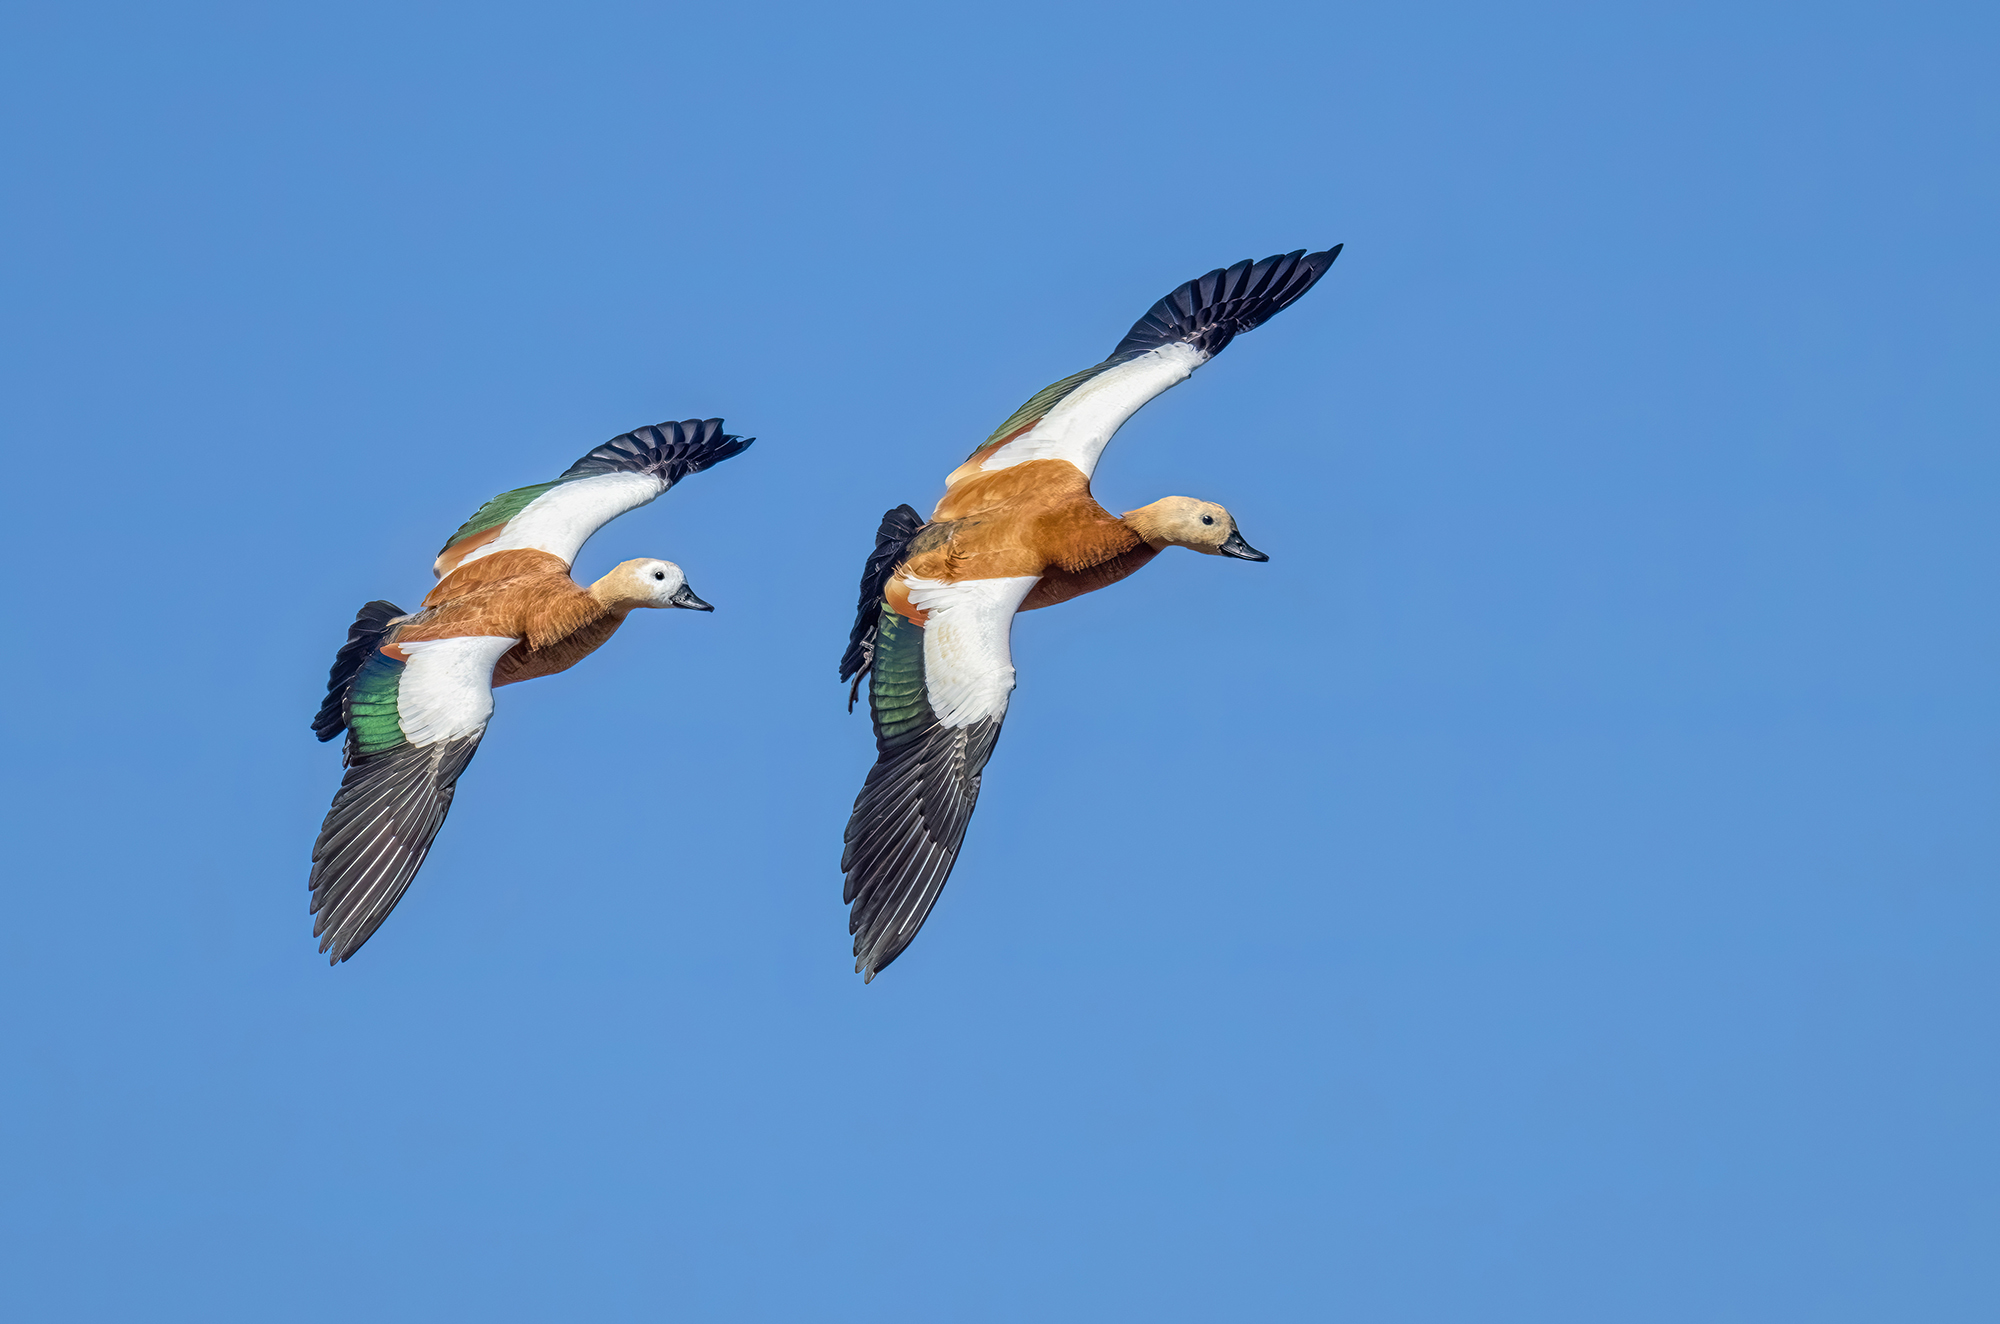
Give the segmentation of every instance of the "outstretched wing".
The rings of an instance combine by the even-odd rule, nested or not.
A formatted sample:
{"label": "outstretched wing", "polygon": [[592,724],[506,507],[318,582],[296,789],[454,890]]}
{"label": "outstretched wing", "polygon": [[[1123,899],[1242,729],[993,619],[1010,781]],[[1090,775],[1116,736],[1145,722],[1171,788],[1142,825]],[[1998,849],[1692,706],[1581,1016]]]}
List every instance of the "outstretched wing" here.
{"label": "outstretched wing", "polygon": [[536,550],[552,554],[571,564],[584,542],[611,519],[650,502],[685,477],[741,453],[755,440],[722,433],[722,419],[665,422],[615,437],[582,457],[556,480],[506,492],[486,503],[450,538],[433,565],[439,579],[460,566],[499,551]]}
{"label": "outstretched wing", "polygon": [[979,794],[982,772],[995,744],[1015,680],[1008,647],[1012,618],[1036,576],[942,582],[913,579],[902,581],[921,624],[884,604],[874,644],[869,696],[879,750],[847,825],[842,864],[857,970],[869,980],[902,952],[922,926],[950,874]]}
{"label": "outstretched wing", "polygon": [[1110,438],[1139,408],[1221,352],[1236,335],[1251,330],[1300,298],[1333,265],[1342,245],[1311,255],[1302,250],[1254,262],[1245,260],[1183,284],[1155,304],[1133,327],[1105,361],[1044,388],[1010,416],[947,480],[948,486],[973,475],[1039,459],[1067,459],[1089,476]]}
{"label": "outstretched wing", "polygon": [[495,662],[519,640],[489,635],[414,642],[389,642],[370,653],[346,690],[347,770],[314,847],[309,882],[315,935],[332,963],[345,961],[368,940],[401,898],[424,859],[451,805],[457,780],[475,753],[493,709],[491,678]]}

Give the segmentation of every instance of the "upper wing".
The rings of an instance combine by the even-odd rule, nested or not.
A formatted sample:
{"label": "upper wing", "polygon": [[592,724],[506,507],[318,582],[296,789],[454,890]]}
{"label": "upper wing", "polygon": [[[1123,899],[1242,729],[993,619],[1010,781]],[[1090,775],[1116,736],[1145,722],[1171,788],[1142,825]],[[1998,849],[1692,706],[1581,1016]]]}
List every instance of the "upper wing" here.
{"label": "upper wing", "polygon": [[653,500],[683,478],[739,454],[755,440],[722,433],[722,419],[662,423],[623,434],[592,450],[555,480],[506,492],[484,504],[448,541],[433,565],[439,579],[459,566],[499,551],[528,549],[551,553],[569,565],[587,539],[612,519]]}
{"label": "upper wing", "polygon": [[1041,390],[1012,415],[947,480],[948,486],[976,473],[1004,469],[1033,459],[1067,459],[1089,476],[1106,444],[1127,419],[1151,399],[1183,380],[1226,347],[1236,335],[1256,327],[1301,297],[1330,267],[1342,249],[1341,244],[1319,253],[1295,252],[1218,269],[1182,285],[1156,303],[1133,327],[1105,361]]}
{"label": "upper wing", "polygon": [[857,968],[868,980],[900,954],[920,929],[952,870],[980,789],[982,770],[993,750],[1015,681],[1008,643],[1013,617],[1036,576],[946,582],[903,580],[922,625],[883,604],[874,648],[869,697],[879,749],[846,829],[842,864]]}
{"label": "upper wing", "polygon": [[313,850],[310,880],[314,933],[331,963],[347,960],[376,930],[400,899],[424,859],[453,799],[456,781],[476,751],[492,711],[491,675],[497,659],[519,641],[508,637],[472,636],[416,642],[390,642],[368,654],[346,693],[347,769]]}

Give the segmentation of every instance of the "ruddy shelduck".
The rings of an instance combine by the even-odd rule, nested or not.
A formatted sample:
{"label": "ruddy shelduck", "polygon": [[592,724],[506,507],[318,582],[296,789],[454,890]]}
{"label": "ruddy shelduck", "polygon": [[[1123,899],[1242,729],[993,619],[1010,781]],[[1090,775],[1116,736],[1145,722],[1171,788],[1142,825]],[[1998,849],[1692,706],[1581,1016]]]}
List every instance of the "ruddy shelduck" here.
{"label": "ruddy shelduck", "polygon": [[1105,445],[1134,412],[1309,290],[1338,258],[1339,245],[1315,254],[1302,250],[1210,272],[1158,300],[1104,361],[1037,392],[946,478],[946,491],[927,522],[907,504],[886,513],[864,571],[857,619],[841,667],[851,706],[866,675],[878,753],[848,821],[842,865],[857,972],[870,980],[913,941],[952,871],[1015,684],[1009,641],[1014,614],[1059,603],[1124,579],[1170,546],[1254,562],[1269,559],[1245,541],[1229,511],[1212,502],[1174,495],[1116,516],[1091,496],[1090,479]]}
{"label": "ruddy shelduck", "polygon": [[483,505],[447,542],[432,567],[438,581],[414,614],[381,600],[363,606],[335,660],[313,730],[322,742],[347,731],[343,780],[314,847],[309,881],[315,934],[331,964],[347,960],[369,939],[405,893],[446,817],[458,779],[478,748],[493,710],[494,688],[567,670],[605,642],[635,608],[714,609],[692,592],[679,565],[655,558],[629,559],[586,588],[572,580],[569,569],[583,544],[611,519],[653,501],[682,479],[742,452],[753,440],[725,434],[720,419],[662,423],[622,435],[592,450],[555,480],[506,492]]}

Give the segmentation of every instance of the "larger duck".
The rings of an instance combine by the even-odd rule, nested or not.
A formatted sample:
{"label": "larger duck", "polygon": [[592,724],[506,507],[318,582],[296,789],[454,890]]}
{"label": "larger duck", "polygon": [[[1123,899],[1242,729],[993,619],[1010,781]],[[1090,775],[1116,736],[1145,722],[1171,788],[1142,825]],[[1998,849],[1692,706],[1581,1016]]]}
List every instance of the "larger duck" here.
{"label": "larger duck", "polygon": [[952,871],[1016,681],[1008,644],[1014,614],[1070,600],[1128,577],[1169,546],[1256,562],[1269,559],[1246,543],[1229,511],[1211,502],[1173,495],[1116,516],[1092,498],[1090,478],[1107,442],[1138,409],[1218,354],[1234,339],[1295,302],[1326,273],[1342,249],[1319,252],[1297,251],[1212,271],[1161,298],[1101,362],[1038,391],[946,478],[946,491],[927,522],[907,504],[886,513],[863,575],[858,615],[841,668],[852,708],[862,676],[867,676],[878,754],[847,824],[842,864],[857,971],[869,981],[913,941]]}
{"label": "larger duck", "polygon": [[313,849],[309,886],[319,949],[333,964],[347,960],[372,936],[409,887],[447,814],[457,780],[477,750],[493,710],[493,688],[564,671],[600,647],[636,608],[714,609],[692,592],[680,567],[663,559],[629,559],[586,588],[570,578],[570,567],[583,544],[609,520],[654,500],[684,478],[740,453],[754,440],[725,434],[720,419],[662,423],[621,435],[589,452],[555,480],[504,493],[483,505],[447,542],[432,566],[438,581],[414,614],[381,600],[363,606],[335,660],[313,730],[325,742],[346,731],[345,775]]}

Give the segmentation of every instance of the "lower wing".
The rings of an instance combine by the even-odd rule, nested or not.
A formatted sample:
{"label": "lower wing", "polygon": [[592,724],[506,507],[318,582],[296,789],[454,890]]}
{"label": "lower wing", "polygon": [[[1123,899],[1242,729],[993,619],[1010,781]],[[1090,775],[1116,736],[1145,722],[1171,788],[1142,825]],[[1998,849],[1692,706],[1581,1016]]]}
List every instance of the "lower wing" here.
{"label": "lower wing", "polygon": [[979,793],[983,769],[994,747],[1014,684],[1009,645],[1012,618],[1036,576],[943,582],[911,579],[901,581],[921,623],[883,603],[872,653],[870,701],[879,755],[859,795],[845,833],[842,865],[857,969],[869,981],[904,950],[920,930],[951,872]]}
{"label": "lower wing", "polygon": [[347,770],[313,849],[310,882],[315,936],[332,964],[347,960],[369,939],[401,898],[427,854],[452,802],[457,780],[475,753],[492,712],[491,676],[496,660],[519,641],[512,638],[478,636],[414,642],[390,642],[370,653],[346,694]]}

